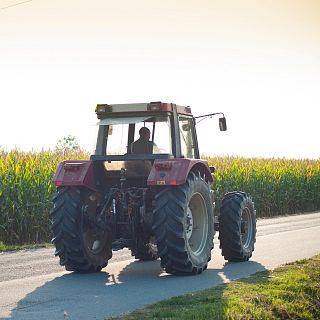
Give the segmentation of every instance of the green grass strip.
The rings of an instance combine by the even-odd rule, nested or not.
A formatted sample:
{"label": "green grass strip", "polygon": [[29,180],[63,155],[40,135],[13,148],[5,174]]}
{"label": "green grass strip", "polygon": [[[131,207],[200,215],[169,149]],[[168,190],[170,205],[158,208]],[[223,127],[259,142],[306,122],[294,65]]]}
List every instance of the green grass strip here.
{"label": "green grass strip", "polygon": [[124,320],[141,319],[212,319],[241,319],[241,320],[252,319],[320,319],[320,254],[310,259],[306,259],[282,266],[272,271],[259,272],[245,279],[238,280],[203,291],[174,298],[151,305],[147,307],[124,316],[111,318]]}
{"label": "green grass strip", "polygon": [[21,250],[27,250],[43,248],[51,248],[54,246],[50,243],[39,243],[20,245],[7,245],[0,241],[0,252],[5,252]]}

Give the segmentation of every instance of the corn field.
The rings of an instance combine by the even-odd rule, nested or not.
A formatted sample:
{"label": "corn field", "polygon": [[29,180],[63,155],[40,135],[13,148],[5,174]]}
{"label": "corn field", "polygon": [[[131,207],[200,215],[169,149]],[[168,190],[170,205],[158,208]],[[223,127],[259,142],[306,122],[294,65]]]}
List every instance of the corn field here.
{"label": "corn field", "polygon": [[[89,155],[83,152],[64,153],[51,151],[33,152],[24,152],[15,150],[7,152],[0,150],[0,242],[7,244],[23,244],[41,242],[49,242],[51,238],[49,214],[55,189],[51,182],[53,176],[59,163],[63,160],[70,159],[88,159]],[[216,167],[215,180],[215,185],[218,209],[224,193],[237,190],[248,192],[254,200],[258,217],[262,217],[320,210],[320,160],[251,159],[232,157],[207,157],[209,164]]]}
{"label": "corn field", "polygon": [[42,242],[47,242],[51,239],[50,228],[49,213],[51,209],[55,188],[51,181],[59,163],[63,160],[68,159],[87,159],[89,155],[81,152],[75,153],[68,153],[48,151],[38,152],[23,152],[15,150],[7,152],[0,150],[0,241],[6,244],[24,244]]}
{"label": "corn field", "polygon": [[249,193],[254,200],[257,213],[257,217],[272,217],[272,216],[314,211],[320,209],[320,159],[316,160],[296,160],[274,159],[226,157],[207,158],[209,165],[214,165],[216,169],[215,178],[215,184],[217,203],[218,209],[223,194],[230,191],[243,191]]}

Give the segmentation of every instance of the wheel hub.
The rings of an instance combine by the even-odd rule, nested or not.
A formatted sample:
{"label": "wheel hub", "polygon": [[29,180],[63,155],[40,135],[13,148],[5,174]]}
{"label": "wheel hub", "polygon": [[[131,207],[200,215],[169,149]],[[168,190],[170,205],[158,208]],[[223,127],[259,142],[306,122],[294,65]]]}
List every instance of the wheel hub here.
{"label": "wheel hub", "polygon": [[95,240],[92,245],[91,251],[92,250],[93,251],[97,251],[99,248],[101,244],[99,240]]}

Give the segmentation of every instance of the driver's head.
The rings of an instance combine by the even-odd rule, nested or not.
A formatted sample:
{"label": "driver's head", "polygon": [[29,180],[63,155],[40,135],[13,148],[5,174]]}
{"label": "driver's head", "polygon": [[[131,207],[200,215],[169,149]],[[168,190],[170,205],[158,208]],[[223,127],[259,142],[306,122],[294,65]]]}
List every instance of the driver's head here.
{"label": "driver's head", "polygon": [[148,141],[150,138],[150,130],[146,127],[142,127],[141,129],[140,127],[139,133],[140,137],[144,140]]}

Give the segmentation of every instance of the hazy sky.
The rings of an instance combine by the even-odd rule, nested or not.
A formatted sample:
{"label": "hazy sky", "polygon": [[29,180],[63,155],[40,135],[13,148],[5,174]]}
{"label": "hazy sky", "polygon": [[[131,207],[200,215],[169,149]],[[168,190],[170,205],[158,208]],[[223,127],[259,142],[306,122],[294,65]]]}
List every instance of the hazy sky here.
{"label": "hazy sky", "polygon": [[10,148],[16,146],[22,149],[53,148],[59,139],[68,134],[76,136],[80,144],[90,149],[94,142],[95,107],[97,103],[116,103],[162,101],[191,106],[195,116],[220,110],[226,114],[228,125],[228,132],[218,132],[218,119],[207,119],[199,124],[198,131],[201,152],[213,155],[230,155],[303,158],[307,157],[320,158],[320,30],[320,1],[302,0],[220,0],[179,0],[175,1],[127,0],[118,1],[98,0],[87,1],[81,0],[0,0],[0,146]]}

